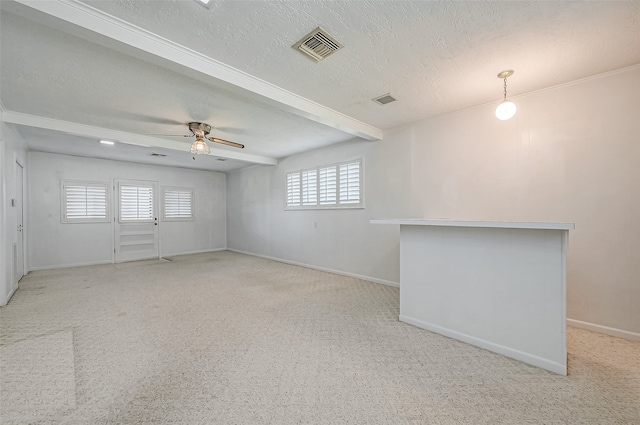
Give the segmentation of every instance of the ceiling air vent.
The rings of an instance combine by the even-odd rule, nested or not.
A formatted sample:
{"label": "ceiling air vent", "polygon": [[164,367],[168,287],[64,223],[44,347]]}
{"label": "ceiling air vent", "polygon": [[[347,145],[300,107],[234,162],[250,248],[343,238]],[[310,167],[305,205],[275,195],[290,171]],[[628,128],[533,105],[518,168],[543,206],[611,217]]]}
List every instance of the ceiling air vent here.
{"label": "ceiling air vent", "polygon": [[319,27],[318,27],[292,46],[294,48],[303,53],[316,62],[319,62],[344,47],[343,45],[325,31]]}
{"label": "ceiling air vent", "polygon": [[385,105],[389,103],[393,102],[397,100],[388,93],[381,96],[371,99],[375,102],[381,105]]}
{"label": "ceiling air vent", "polygon": [[158,157],[165,157],[168,155],[157,153],[151,153],[151,156]]}

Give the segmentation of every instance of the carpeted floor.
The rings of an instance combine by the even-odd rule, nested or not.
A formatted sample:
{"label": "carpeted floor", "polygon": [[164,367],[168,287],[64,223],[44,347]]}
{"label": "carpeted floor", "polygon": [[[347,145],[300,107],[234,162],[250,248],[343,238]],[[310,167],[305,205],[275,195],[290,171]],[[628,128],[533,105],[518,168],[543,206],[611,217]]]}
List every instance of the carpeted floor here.
{"label": "carpeted floor", "polygon": [[565,377],[398,322],[398,289],[373,283],[228,252],[217,252],[116,266],[110,265],[33,272],[24,278],[10,305],[0,309],[0,411],[2,424],[480,424],[640,424],[640,343],[568,328],[569,376]]}

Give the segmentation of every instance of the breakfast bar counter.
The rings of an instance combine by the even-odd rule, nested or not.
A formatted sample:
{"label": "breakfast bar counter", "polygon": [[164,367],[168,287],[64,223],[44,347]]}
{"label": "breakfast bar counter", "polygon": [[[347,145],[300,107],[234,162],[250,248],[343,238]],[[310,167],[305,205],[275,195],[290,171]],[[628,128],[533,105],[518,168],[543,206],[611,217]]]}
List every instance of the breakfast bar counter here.
{"label": "breakfast bar counter", "polygon": [[371,224],[400,225],[400,321],[472,344],[566,376],[566,254],[569,230],[576,228],[569,223],[431,220],[427,219],[385,219],[371,220]]}

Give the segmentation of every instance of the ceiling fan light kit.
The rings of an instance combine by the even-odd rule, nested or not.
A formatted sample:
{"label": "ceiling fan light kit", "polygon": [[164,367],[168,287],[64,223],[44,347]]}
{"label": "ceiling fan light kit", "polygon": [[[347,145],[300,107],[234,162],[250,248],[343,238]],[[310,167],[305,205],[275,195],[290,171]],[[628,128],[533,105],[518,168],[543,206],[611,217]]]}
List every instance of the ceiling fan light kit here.
{"label": "ceiling fan light kit", "polygon": [[514,74],[514,70],[506,70],[499,73],[497,77],[504,80],[504,96],[503,100],[496,109],[496,117],[501,120],[507,120],[511,118],[515,115],[517,109],[515,104],[506,98],[507,94],[507,78]]}
{"label": "ceiling fan light kit", "polygon": [[208,140],[212,142],[242,149],[245,145],[234,142],[212,137],[207,137],[212,128],[209,124],[197,122],[189,122],[187,125],[192,134],[197,138],[192,144],[190,150],[191,154],[204,154],[209,155],[211,151],[205,140]]}
{"label": "ceiling fan light kit", "polygon": [[210,149],[202,137],[196,136],[196,139],[191,146],[190,150],[191,154],[206,154],[206,155],[210,154]]}

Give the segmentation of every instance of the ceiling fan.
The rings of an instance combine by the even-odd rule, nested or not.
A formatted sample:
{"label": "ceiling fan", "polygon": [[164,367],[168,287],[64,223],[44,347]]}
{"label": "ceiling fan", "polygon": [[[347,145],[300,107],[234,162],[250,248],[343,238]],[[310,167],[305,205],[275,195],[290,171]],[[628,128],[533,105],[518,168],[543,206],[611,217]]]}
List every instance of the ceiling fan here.
{"label": "ceiling fan", "polygon": [[[195,136],[195,140],[192,145],[190,152],[193,154],[210,154],[210,149],[205,140],[241,149],[245,147],[243,144],[213,137],[208,137],[212,127],[209,124],[197,122],[189,122],[187,125],[192,134],[190,135],[175,135],[176,136],[187,137],[191,137]],[[165,135],[168,136],[174,136],[174,135]]]}

